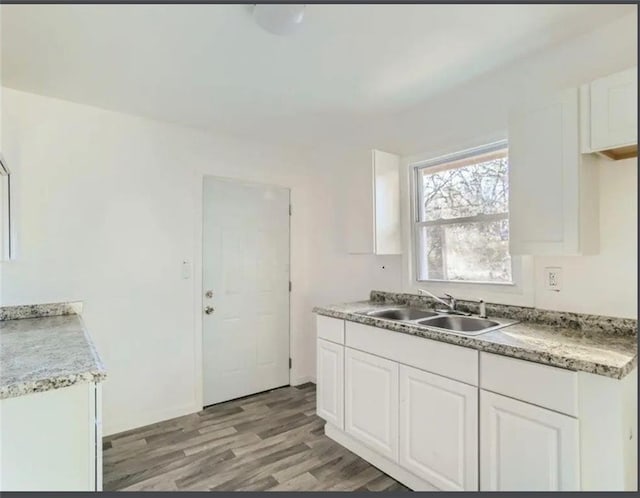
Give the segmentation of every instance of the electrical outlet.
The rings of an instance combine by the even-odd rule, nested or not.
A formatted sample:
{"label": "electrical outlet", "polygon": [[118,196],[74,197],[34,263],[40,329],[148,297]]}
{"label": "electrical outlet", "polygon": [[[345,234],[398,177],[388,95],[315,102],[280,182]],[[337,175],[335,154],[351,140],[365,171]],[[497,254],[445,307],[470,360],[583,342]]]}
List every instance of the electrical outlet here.
{"label": "electrical outlet", "polygon": [[551,291],[558,292],[561,290],[562,280],[562,269],[559,267],[547,267],[544,269],[545,281],[545,288]]}

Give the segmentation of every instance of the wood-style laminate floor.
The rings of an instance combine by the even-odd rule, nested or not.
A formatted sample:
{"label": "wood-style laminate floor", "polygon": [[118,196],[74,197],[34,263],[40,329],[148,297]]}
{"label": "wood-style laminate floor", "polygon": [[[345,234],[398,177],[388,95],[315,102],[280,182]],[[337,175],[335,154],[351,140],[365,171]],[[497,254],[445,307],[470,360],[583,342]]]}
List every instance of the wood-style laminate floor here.
{"label": "wood-style laminate floor", "polygon": [[286,387],[209,407],[200,412],[110,436],[103,440],[103,486],[105,490],[209,490],[232,491],[238,490],[311,491],[329,490],[344,491],[399,491],[408,489],[324,435],[324,421],[315,415],[315,384],[308,384],[297,387]]}

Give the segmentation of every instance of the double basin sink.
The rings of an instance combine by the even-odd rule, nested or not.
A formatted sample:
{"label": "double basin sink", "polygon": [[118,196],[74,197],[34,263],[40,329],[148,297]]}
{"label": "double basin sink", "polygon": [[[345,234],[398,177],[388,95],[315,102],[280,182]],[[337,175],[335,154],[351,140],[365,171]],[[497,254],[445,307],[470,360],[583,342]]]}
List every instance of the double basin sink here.
{"label": "double basin sink", "polygon": [[502,328],[515,323],[514,321],[506,322],[499,322],[492,320],[471,316],[426,310],[401,306],[386,309],[370,311],[360,313],[367,316],[408,323],[421,326],[438,329],[444,331],[467,335],[477,335]]}

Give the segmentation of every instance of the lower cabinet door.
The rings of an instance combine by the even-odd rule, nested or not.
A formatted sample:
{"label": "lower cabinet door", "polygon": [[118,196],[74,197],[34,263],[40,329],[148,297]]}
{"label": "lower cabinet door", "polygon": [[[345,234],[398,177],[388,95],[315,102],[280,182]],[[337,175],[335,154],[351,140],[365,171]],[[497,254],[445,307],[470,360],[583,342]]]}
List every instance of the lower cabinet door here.
{"label": "lower cabinet door", "polygon": [[413,368],[401,365],[399,370],[400,380],[400,446],[399,461],[402,466],[442,490],[471,491],[478,491],[478,388]]}
{"label": "lower cabinet door", "polygon": [[334,343],[320,339],[317,340],[317,414],[329,423],[341,429],[344,429],[344,347]]}
{"label": "lower cabinet door", "polygon": [[481,390],[480,406],[481,490],[486,491],[559,491],[580,490],[578,420],[572,417],[489,392]]}
{"label": "lower cabinet door", "polygon": [[394,461],[398,461],[398,363],[348,348],[345,348],[345,431],[349,434],[380,454]]}

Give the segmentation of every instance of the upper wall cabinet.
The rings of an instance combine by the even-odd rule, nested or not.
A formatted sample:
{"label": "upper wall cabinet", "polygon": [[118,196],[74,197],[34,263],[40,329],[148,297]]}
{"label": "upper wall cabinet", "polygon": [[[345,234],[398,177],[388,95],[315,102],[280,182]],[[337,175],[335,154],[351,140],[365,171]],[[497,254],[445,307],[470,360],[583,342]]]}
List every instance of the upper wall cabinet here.
{"label": "upper wall cabinet", "polygon": [[9,170],[1,154],[0,155],[0,261],[7,261],[12,258],[12,244],[11,237],[12,233],[11,226],[11,204],[10,200],[11,194],[11,180]]}
{"label": "upper wall cabinet", "polygon": [[564,91],[541,102],[518,109],[510,114],[509,125],[509,165],[510,251],[512,255],[569,255],[592,254],[597,253],[599,238],[599,201],[597,171],[594,157],[581,154],[579,148],[579,133],[578,90],[574,88]]}
{"label": "upper wall cabinet", "polygon": [[347,183],[349,200],[346,219],[346,237],[347,253],[354,254],[401,255],[400,187],[399,181],[400,165],[400,156],[377,150],[372,150],[370,163],[356,164],[345,178]]}
{"label": "upper wall cabinet", "polygon": [[597,152],[612,159],[621,159],[637,156],[637,97],[638,91],[637,68],[633,67],[627,70],[604,77],[582,86],[580,90],[581,120],[581,149],[583,153]]}

